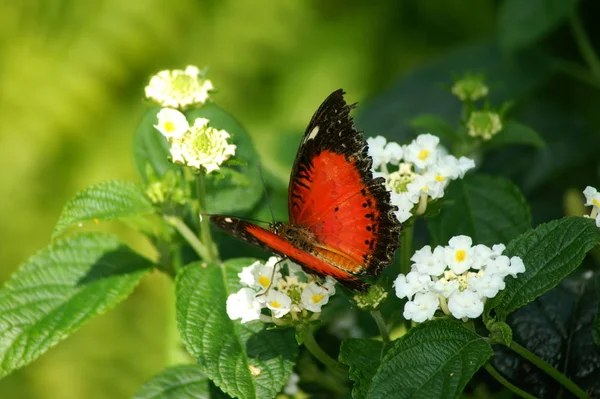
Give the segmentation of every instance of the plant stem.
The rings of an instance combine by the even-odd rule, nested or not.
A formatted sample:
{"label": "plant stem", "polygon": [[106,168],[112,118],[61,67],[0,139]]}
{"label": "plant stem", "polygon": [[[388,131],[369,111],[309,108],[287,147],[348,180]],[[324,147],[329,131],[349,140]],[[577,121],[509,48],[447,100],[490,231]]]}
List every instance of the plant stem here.
{"label": "plant stem", "polygon": [[573,11],[570,16],[570,24],[572,32],[578,47],[582,55],[589,67],[593,75],[600,78],[600,62],[588,37],[576,11]]}
{"label": "plant stem", "polygon": [[216,246],[213,241],[210,229],[210,219],[201,215],[206,213],[206,205],[205,180],[205,174],[201,171],[196,178],[196,190],[198,203],[200,222],[200,239],[207,250],[206,255],[203,259],[208,262],[218,262],[219,256]]}
{"label": "plant stem", "polygon": [[383,344],[384,342],[384,348],[390,341],[390,334],[386,324],[379,310],[374,310],[370,312],[378,327],[380,331],[382,339]]}
{"label": "plant stem", "polygon": [[165,214],[164,218],[167,223],[175,228],[183,237],[190,245],[200,257],[206,260],[208,257],[208,250],[201,241],[197,238],[195,234],[185,223],[181,218],[174,216],[166,216]]}
{"label": "plant stem", "polygon": [[312,332],[310,325],[306,325],[304,329],[304,345],[311,354],[322,363],[333,371],[345,376],[347,379],[347,367],[330,357],[319,345],[316,341]]}
{"label": "plant stem", "polygon": [[401,273],[405,275],[410,271],[410,260],[412,252],[412,242],[414,230],[413,224],[406,227],[403,231],[401,235]]}
{"label": "plant stem", "polygon": [[529,399],[538,399],[538,398],[522,390],[514,385],[501,375],[492,365],[488,363],[485,366],[486,371],[494,378],[503,385],[517,395],[521,396],[522,398]]}
{"label": "plant stem", "polygon": [[512,341],[509,348],[523,357],[535,365],[579,398],[584,399],[588,397],[587,393],[585,392],[570,379],[566,376],[551,366],[541,358],[520,345],[514,341]]}
{"label": "plant stem", "polygon": [[600,89],[600,78],[597,77],[590,73],[590,71],[584,67],[576,63],[570,61],[554,58],[553,62],[555,66],[559,71],[572,78],[580,81],[593,87]]}

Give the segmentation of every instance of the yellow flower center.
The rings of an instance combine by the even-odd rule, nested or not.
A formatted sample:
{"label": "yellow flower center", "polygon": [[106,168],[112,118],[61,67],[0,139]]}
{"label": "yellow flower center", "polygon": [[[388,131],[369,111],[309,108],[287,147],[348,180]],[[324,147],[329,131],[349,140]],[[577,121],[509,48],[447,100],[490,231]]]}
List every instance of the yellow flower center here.
{"label": "yellow flower center", "polygon": [[427,159],[430,153],[431,152],[425,149],[422,149],[418,154],[417,156],[419,160],[423,161]]}
{"label": "yellow flower center", "polygon": [[466,251],[464,250],[457,250],[455,253],[455,258],[457,262],[462,262],[465,260],[466,256]]}
{"label": "yellow flower center", "polygon": [[390,173],[386,178],[386,188],[391,191],[398,193],[409,191],[407,189],[407,185],[413,181],[416,174],[409,169],[405,168],[404,172],[401,165],[401,169],[398,171]]}
{"label": "yellow flower center", "polygon": [[311,299],[313,303],[318,303],[323,299],[324,295],[322,294],[316,294],[312,296]]}
{"label": "yellow flower center", "polygon": [[468,279],[466,275],[461,275],[457,277],[457,279],[459,283],[459,289],[461,292],[468,288]]}
{"label": "yellow flower center", "polygon": [[164,127],[165,131],[170,132],[176,131],[175,130],[175,124],[171,121],[167,121],[166,123],[165,121]]}
{"label": "yellow flower center", "polygon": [[594,199],[593,201],[592,199],[592,204],[598,207],[600,207],[600,200],[596,199]]}
{"label": "yellow flower center", "polygon": [[265,287],[265,288],[269,286],[271,281],[270,278],[269,278],[265,276],[260,276],[258,280],[258,282],[261,286]]}
{"label": "yellow flower center", "polygon": [[280,303],[276,301],[272,301],[270,305],[272,306],[270,307],[276,308],[280,308],[281,306],[281,304]]}
{"label": "yellow flower center", "polygon": [[444,176],[440,175],[436,175],[435,179],[440,182],[443,182],[445,180]]}

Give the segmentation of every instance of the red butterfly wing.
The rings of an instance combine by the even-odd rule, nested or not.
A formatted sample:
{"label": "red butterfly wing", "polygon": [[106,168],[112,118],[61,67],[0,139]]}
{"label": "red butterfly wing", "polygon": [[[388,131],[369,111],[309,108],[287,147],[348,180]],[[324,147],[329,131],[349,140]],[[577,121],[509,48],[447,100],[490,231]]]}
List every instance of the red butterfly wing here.
{"label": "red butterfly wing", "polygon": [[[316,235],[315,248],[319,256],[326,259],[337,256],[351,259],[355,264],[351,267],[345,267],[350,273],[377,275],[386,266],[392,263],[394,254],[399,245],[399,233],[402,227],[392,212],[397,208],[392,206],[382,178],[374,179],[371,170],[372,159],[368,156],[366,142],[355,128],[353,121],[349,114],[353,106],[347,105],[343,98],[343,90],[338,90],[328,97],[313,116],[303,138],[291,175],[289,190],[289,209],[290,225],[306,227]],[[332,259],[332,270],[339,261]]]}
{"label": "red butterfly wing", "polygon": [[348,287],[362,291],[366,290],[367,285],[346,271],[333,267],[318,257],[306,251],[300,249],[294,246],[287,240],[257,225],[235,218],[223,216],[211,216],[211,221],[220,228],[226,232],[248,243],[259,246],[265,250],[274,252],[282,257],[286,257],[298,264],[308,268],[312,272],[323,276],[328,274]]}
{"label": "red butterfly wing", "polygon": [[242,240],[291,259],[302,266],[308,271],[322,276],[330,275],[349,288],[365,291],[368,285],[355,276],[365,274],[376,275],[386,266],[392,263],[395,252],[399,245],[400,224],[393,214],[395,207],[391,205],[389,195],[384,186],[384,178],[373,179],[371,169],[372,159],[368,156],[366,142],[356,130],[349,114],[352,107],[345,103],[342,90],[338,90],[328,97],[313,116],[304,136],[292,171],[289,189],[289,225],[283,225],[279,231],[270,231],[253,224],[234,218],[223,216],[212,216],[211,221],[224,231]]}

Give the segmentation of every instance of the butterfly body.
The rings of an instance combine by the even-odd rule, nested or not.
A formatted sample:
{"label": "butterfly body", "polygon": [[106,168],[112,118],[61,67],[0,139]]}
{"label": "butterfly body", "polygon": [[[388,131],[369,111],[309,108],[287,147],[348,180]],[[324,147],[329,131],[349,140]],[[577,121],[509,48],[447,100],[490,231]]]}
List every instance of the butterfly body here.
{"label": "butterfly body", "polygon": [[256,225],[234,218],[222,216],[214,216],[210,219],[223,230],[245,241],[289,258],[303,267],[307,272],[323,276],[329,275],[351,289],[366,290],[367,285],[357,277],[364,275],[378,275],[384,267],[393,262],[395,252],[399,245],[399,233],[402,227],[393,214],[395,207],[390,204],[383,178],[373,178],[371,170],[372,161],[367,152],[366,142],[356,130],[349,113],[352,108],[344,102],[342,90],[338,90],[327,98],[314,115],[303,137],[292,171],[288,193],[289,223],[273,222],[268,230]]}

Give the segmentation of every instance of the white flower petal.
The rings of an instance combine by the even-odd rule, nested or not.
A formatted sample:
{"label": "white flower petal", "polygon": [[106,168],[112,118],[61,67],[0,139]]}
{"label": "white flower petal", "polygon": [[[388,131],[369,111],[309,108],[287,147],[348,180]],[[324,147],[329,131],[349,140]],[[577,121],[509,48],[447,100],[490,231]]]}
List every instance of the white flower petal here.
{"label": "white flower petal", "polygon": [[280,318],[287,314],[291,309],[292,302],[290,297],[284,293],[271,289],[266,296],[266,301],[265,301],[267,308],[271,310],[272,316],[275,318]]}
{"label": "white flower petal", "polygon": [[410,300],[414,294],[418,292],[426,292],[431,284],[431,277],[428,275],[422,274],[415,270],[413,270],[406,275],[400,274],[396,279],[393,284],[395,291],[397,297],[402,298],[406,297]]}
{"label": "white flower petal", "polygon": [[395,142],[389,142],[384,149],[384,158],[386,163],[390,163],[396,165],[402,160],[404,153],[404,148]]}
{"label": "white flower petal", "polygon": [[504,244],[497,244],[492,246],[492,254],[491,258],[495,259],[497,257],[501,255],[506,248]]}
{"label": "white flower petal", "polygon": [[457,279],[449,280],[445,278],[441,278],[433,283],[431,289],[432,291],[441,295],[447,298],[459,289],[459,283]]}
{"label": "white flower petal", "polygon": [[504,278],[511,272],[510,265],[510,260],[507,256],[501,255],[495,259],[488,261],[485,271],[487,273],[497,274]]}
{"label": "white flower petal", "polygon": [[481,276],[476,276],[470,279],[469,282],[470,287],[478,294],[483,297],[492,298],[496,296],[499,291],[505,289],[505,284],[501,275],[488,273]]}
{"label": "white flower petal", "polygon": [[305,309],[315,313],[320,312],[322,306],[328,303],[329,295],[329,291],[325,288],[320,286],[314,282],[310,282],[304,289],[301,295],[301,300],[302,304]]}
{"label": "white flower petal", "polygon": [[600,209],[600,192],[598,192],[596,188],[589,186],[587,186],[583,193],[585,196],[586,200],[585,205],[588,206],[593,206],[598,209]]}
{"label": "white flower petal", "polygon": [[292,373],[289,378],[283,390],[283,393],[287,395],[292,396],[293,396],[299,393],[298,383],[300,379],[297,373]]}
{"label": "white flower petal", "polygon": [[410,199],[409,195],[406,193],[399,193],[392,191],[390,194],[390,200],[391,204],[398,207],[398,211],[395,211],[395,215],[400,222],[403,222],[409,219],[412,215],[412,210],[415,205]]}
{"label": "white flower petal", "polygon": [[256,298],[256,294],[251,288],[242,288],[236,293],[232,294],[227,298],[226,307],[227,313],[231,320],[241,319],[242,324],[246,322],[259,319],[262,306]]}
{"label": "white flower petal", "polygon": [[484,306],[484,302],[481,297],[471,290],[466,290],[462,291],[456,291],[449,297],[448,304],[448,309],[454,317],[458,319],[469,318],[478,318],[483,312]]}
{"label": "white flower petal", "polygon": [[251,287],[256,284],[256,280],[254,270],[262,266],[260,261],[255,261],[252,265],[242,268],[242,272],[238,273],[238,277],[240,278],[240,282],[245,285]]}
{"label": "white flower petal", "polygon": [[208,126],[209,122],[206,118],[196,118],[193,125],[184,135],[172,141],[170,150],[173,162],[193,167],[197,169],[204,168],[207,173],[218,170],[221,164],[235,154],[236,146],[228,143],[227,140],[230,136],[225,130],[221,130]]}
{"label": "white flower petal", "polygon": [[475,161],[471,159],[463,156],[458,159],[458,167],[460,171],[459,173],[459,177],[462,178],[464,177],[465,173],[471,169],[475,168]]}
{"label": "white flower petal", "polygon": [[322,285],[328,290],[330,298],[332,296],[336,293],[336,291],[335,286],[337,282],[335,279],[329,276],[326,276],[325,281],[326,282]]}
{"label": "white flower petal", "polygon": [[439,142],[439,138],[430,134],[421,134],[405,148],[404,158],[409,162],[413,164],[420,169],[423,169],[434,164],[437,158],[438,154],[437,146]]}
{"label": "white flower petal", "polygon": [[158,112],[157,117],[158,122],[154,127],[168,139],[177,139],[183,136],[189,130],[189,124],[184,114],[174,109],[168,108],[163,108]]}
{"label": "white flower petal", "polygon": [[471,249],[472,239],[467,236],[462,235],[460,236],[455,236],[449,240],[449,246],[445,248],[445,261],[449,268],[457,275],[461,274],[468,270],[473,265],[472,247]]}
{"label": "white flower petal", "polygon": [[212,83],[208,80],[203,79],[200,75],[198,68],[193,66],[189,66],[184,70],[164,70],[159,72],[151,78],[148,85],[145,89],[146,97],[166,107],[179,108],[185,108],[194,105],[201,105],[207,100],[209,96],[208,92],[213,89]]}
{"label": "white flower petal", "polygon": [[441,275],[444,271],[446,267],[444,260],[444,250],[440,247],[436,247],[434,251],[432,251],[430,246],[428,245],[415,252],[411,259],[414,263],[414,266],[419,273],[435,276]]}
{"label": "white flower petal", "polygon": [[473,246],[473,262],[470,268],[477,269],[481,269],[492,257],[493,253],[492,249],[482,244],[477,245]]}
{"label": "white flower petal", "polygon": [[516,278],[518,273],[524,273],[525,271],[525,266],[521,258],[517,256],[514,256],[510,258],[510,265],[508,268],[508,272],[511,276]]}
{"label": "white flower petal", "polygon": [[403,315],[406,320],[412,320],[420,323],[432,319],[439,306],[439,299],[434,293],[429,292],[425,293],[420,293],[416,294],[414,300],[406,302]]}
{"label": "white flower petal", "polygon": [[373,160],[372,168],[375,169],[379,168],[383,164],[387,164],[387,158],[385,150],[386,141],[385,137],[381,136],[367,138],[368,150],[368,154]]}

